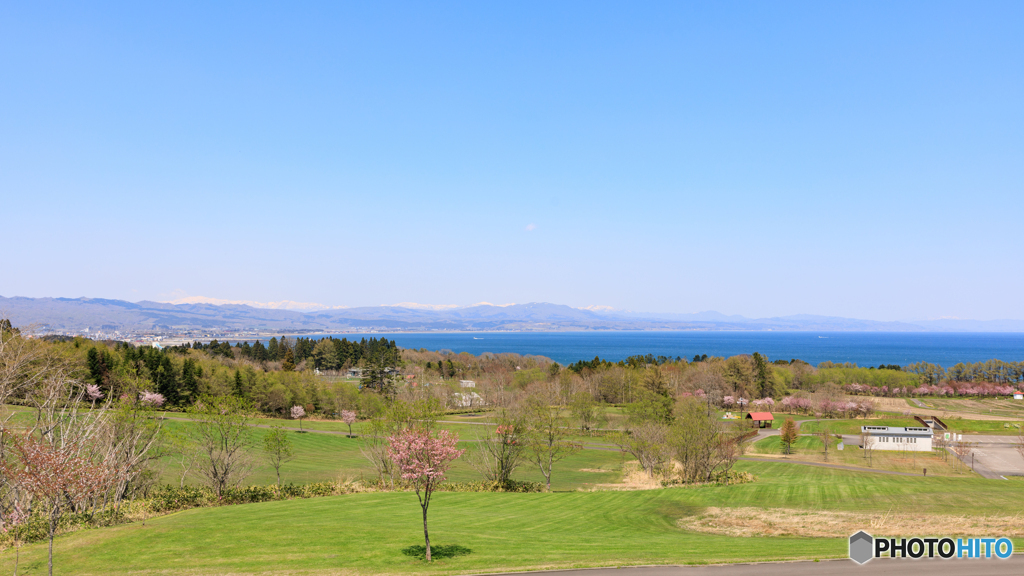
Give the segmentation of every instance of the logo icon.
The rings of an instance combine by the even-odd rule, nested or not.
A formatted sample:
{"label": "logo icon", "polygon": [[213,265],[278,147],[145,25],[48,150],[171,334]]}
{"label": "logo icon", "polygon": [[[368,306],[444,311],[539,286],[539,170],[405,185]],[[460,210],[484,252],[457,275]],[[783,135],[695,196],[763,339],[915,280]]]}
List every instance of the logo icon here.
{"label": "logo icon", "polygon": [[862,565],[872,559],[874,555],[873,548],[873,537],[864,531],[860,531],[849,537],[849,555],[850,559]]}

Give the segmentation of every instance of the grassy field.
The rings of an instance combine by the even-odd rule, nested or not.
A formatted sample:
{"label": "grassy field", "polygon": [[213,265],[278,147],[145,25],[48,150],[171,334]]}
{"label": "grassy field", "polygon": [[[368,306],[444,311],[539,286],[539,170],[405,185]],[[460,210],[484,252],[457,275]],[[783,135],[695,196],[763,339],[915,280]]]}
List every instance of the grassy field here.
{"label": "grassy field", "polygon": [[[468,555],[440,560],[430,567],[402,553],[404,548],[422,543],[421,521],[415,496],[410,493],[372,493],[186,511],[137,524],[73,533],[56,540],[57,569],[61,574],[264,573],[326,574],[453,573],[601,565],[717,562],[845,557],[845,538],[740,538],[685,532],[675,522],[712,506],[729,508],[748,506],[887,513],[897,510],[953,514],[1011,514],[1024,512],[1017,482],[993,482],[975,478],[903,477],[807,467],[786,463],[740,462],[736,468],[757,474],[758,481],[745,485],[628,492],[574,492],[543,494],[438,493],[430,511],[434,545],[458,545],[472,550]],[[22,549],[22,562],[32,575],[45,571],[45,545],[35,544]],[[0,556],[0,570],[9,569],[12,559],[9,551]]]}
{"label": "grassy field", "polygon": [[[363,442],[360,438],[349,438],[345,435],[293,431],[289,435],[295,449],[295,459],[282,465],[282,481],[297,484],[324,480],[374,478],[376,473],[359,449]],[[552,481],[552,490],[572,490],[602,483],[612,483],[620,480],[624,456],[615,449],[587,449],[568,457],[555,465]],[[274,471],[267,461],[258,458],[254,473],[246,479],[246,484],[270,484],[276,482]],[[481,480],[480,474],[466,463],[465,459],[459,459],[448,476],[453,481],[461,482]],[[162,461],[160,481],[177,485],[180,481],[180,468],[168,457]],[[514,479],[540,482],[544,477],[534,465],[524,462],[514,475]],[[176,431],[191,425],[188,421],[169,420],[164,423],[169,431]],[[459,430],[462,438],[473,438],[472,434],[460,429],[460,426],[444,425]],[[459,447],[473,449],[474,442],[461,442]],[[261,438],[269,429],[256,429],[257,436]],[[196,479],[186,477],[186,484],[196,484]],[[602,442],[599,438],[592,441]]]}
{"label": "grassy field", "polygon": [[[836,449],[839,440],[833,439],[829,447],[828,463],[917,474],[923,474],[923,469],[927,468],[929,476],[975,476],[969,468],[955,465],[955,458],[950,455],[943,457],[941,452],[918,453],[914,452],[906,453],[878,450],[872,451],[870,462],[865,456],[864,452],[857,446],[847,446],[841,451]],[[812,436],[800,436],[793,446],[793,452],[784,458],[792,460],[825,463],[823,446],[819,438]],[[747,450],[747,456],[761,456],[784,457],[779,437],[769,437],[753,443]]]}

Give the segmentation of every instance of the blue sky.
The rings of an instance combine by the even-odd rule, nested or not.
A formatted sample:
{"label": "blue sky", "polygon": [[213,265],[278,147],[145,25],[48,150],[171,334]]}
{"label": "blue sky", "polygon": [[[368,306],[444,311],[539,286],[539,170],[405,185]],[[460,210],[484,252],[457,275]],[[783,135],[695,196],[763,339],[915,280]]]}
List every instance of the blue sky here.
{"label": "blue sky", "polygon": [[0,294],[164,300],[186,295],[257,301],[290,300],[352,306],[410,301],[443,304],[543,301],[657,312],[717,311],[755,316],[813,313],[876,319],[1024,318],[1021,214],[1024,192],[1024,4],[1018,2],[696,3],[356,3],[87,3],[7,2],[0,5],[0,214],[6,240],[0,248]]}

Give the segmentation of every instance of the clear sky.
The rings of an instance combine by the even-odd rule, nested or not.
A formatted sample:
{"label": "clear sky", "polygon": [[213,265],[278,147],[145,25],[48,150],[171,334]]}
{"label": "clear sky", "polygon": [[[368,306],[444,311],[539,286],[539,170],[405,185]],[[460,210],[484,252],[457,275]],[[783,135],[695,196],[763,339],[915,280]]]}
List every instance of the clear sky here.
{"label": "clear sky", "polygon": [[0,295],[166,300],[186,295],[257,301],[290,300],[352,306],[412,301],[439,304],[546,302],[657,312],[717,311],[754,316],[812,313],[875,319],[1024,318],[1024,2],[538,2],[374,2],[2,2],[0,11]]}

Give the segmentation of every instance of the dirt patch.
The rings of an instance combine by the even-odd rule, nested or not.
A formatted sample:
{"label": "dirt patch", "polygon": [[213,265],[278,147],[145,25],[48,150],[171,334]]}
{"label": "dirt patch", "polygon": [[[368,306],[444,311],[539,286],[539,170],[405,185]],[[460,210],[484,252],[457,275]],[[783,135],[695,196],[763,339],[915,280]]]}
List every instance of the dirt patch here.
{"label": "dirt patch", "polygon": [[935,534],[980,537],[1024,536],[1024,518],[1019,514],[1012,516],[965,516],[914,514],[890,511],[883,513],[865,513],[818,510],[777,509],[748,507],[742,508],[724,508],[708,507],[703,513],[678,519],[677,526],[688,531],[731,536],[754,537],[783,536],[814,537],[846,537],[860,530],[866,530],[875,535],[928,535]]}
{"label": "dirt patch", "polygon": [[594,469],[585,468],[583,469],[579,469],[580,472],[595,473],[603,473],[612,472],[612,470]]}

